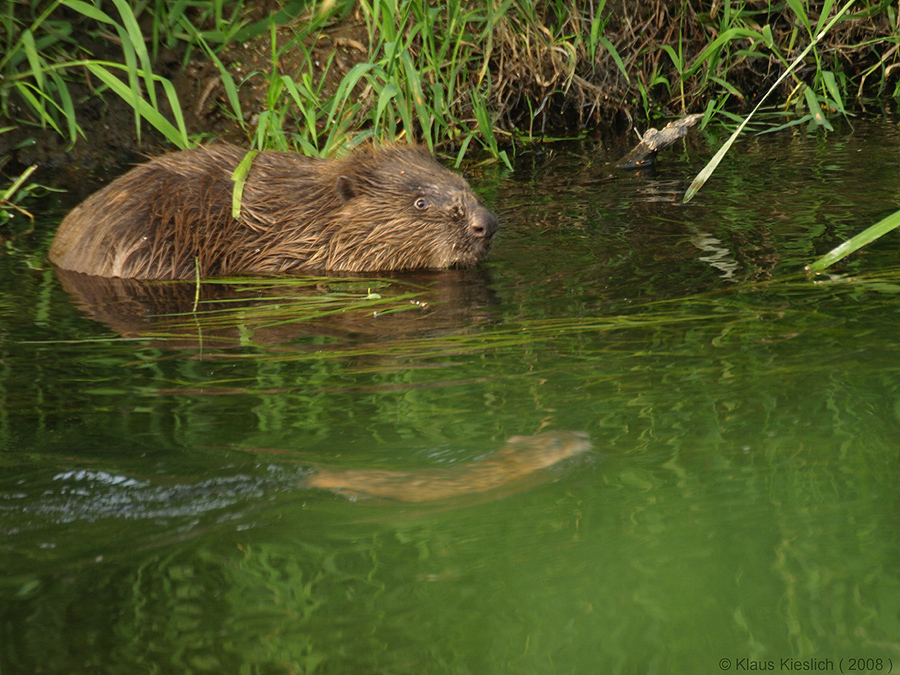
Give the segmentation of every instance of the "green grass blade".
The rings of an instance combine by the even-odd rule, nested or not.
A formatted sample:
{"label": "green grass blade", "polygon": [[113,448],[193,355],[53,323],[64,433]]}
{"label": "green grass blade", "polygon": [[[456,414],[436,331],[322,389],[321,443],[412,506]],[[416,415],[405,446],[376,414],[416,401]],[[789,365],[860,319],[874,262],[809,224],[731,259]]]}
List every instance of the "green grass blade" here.
{"label": "green grass blade", "polygon": [[159,77],[158,80],[162,86],[165,93],[180,136],[184,143],[183,147],[189,145],[188,139],[188,135],[181,105],[177,92],[173,83],[167,79]]}
{"label": "green grass blade", "polygon": [[679,54],[677,54],[674,48],[669,45],[660,45],[660,48],[667,53],[673,65],[678,72],[682,71],[684,66],[683,61]]}
{"label": "green grass blade", "polygon": [[809,33],[812,34],[812,29],[806,12],[801,1],[802,0],[787,0],[787,3],[800,21]]}
{"label": "green grass blade", "polygon": [[345,103],[356,85],[368,72],[377,67],[373,64],[369,63],[356,63],[347,73],[342,79],[333,97],[335,104],[330,111],[326,123],[326,128],[331,128],[339,107]]}
{"label": "green grass blade", "polygon": [[0,195],[0,202],[9,202],[11,198],[21,187],[25,182],[38,167],[38,165],[31,165],[4,191]]}
{"label": "green grass blade", "polygon": [[486,146],[496,154],[500,151],[493,131],[493,127],[486,104],[480,92],[476,90],[472,92],[472,100],[473,110],[480,133]]}
{"label": "green grass blade", "polygon": [[432,125],[431,116],[427,108],[419,74],[412,61],[409,51],[404,51],[401,56],[401,60],[405,71],[408,84],[413,100],[422,134],[430,151],[434,150],[434,142],[432,136]]}
{"label": "green grass blade", "polygon": [[711,76],[709,79],[717,84],[730,94],[740,99],[742,96],[741,92],[735,87],[724,79],[716,76]]}
{"label": "green grass blade", "polygon": [[317,98],[304,84],[302,92],[295,81],[285,75],[281,75],[280,80],[285,90],[294,102],[298,109],[299,115],[303,122],[308,139],[301,136],[296,137],[296,141],[301,147],[304,154],[319,155],[312,143],[316,138],[316,123],[318,119]]}
{"label": "green grass blade", "polygon": [[613,59],[626,81],[630,84],[630,78],[625,65],[620,55],[610,40],[605,37],[601,36],[598,39],[599,44],[603,45],[603,46]]}
{"label": "green grass blade", "polygon": [[380,126],[381,119],[385,110],[392,100],[398,95],[399,91],[398,86],[391,81],[384,86],[379,94],[376,109],[376,114],[374,119],[376,126]]}
{"label": "green grass blade", "polygon": [[90,4],[81,0],[62,0],[61,4],[83,15],[88,18],[111,25],[115,25],[115,21],[104,12]]}
{"label": "green grass blade", "polygon": [[825,0],[819,14],[819,18],[816,27],[816,33],[821,32],[822,28],[830,13],[834,3],[834,0]]}
{"label": "green grass blade", "polygon": [[764,36],[759,32],[754,30],[742,28],[730,28],[722,33],[697,56],[693,63],[688,69],[684,71],[683,76],[688,77],[697,71],[701,65],[709,59],[726,45],[726,44],[739,39],[748,38],[752,40],[764,40]]}
{"label": "green grass blade", "polygon": [[50,77],[54,81],[67,125],[68,135],[70,143],[69,150],[75,144],[78,135],[81,130],[77,123],[77,117],[73,101],[65,81],[57,71],[50,71]]}
{"label": "green grass blade", "polygon": [[115,93],[135,108],[136,113],[145,119],[171,142],[180,148],[185,150],[189,145],[188,139],[184,137],[174,125],[170,122],[156,109],[143,99],[135,96],[133,90],[111,72],[107,68],[124,68],[119,64],[108,62],[90,62],[85,65],[91,72]]}
{"label": "green grass blade", "polygon": [[789,121],[783,124],[773,127],[767,128],[757,132],[757,135],[765,135],[779,132],[792,127],[805,125],[811,121],[812,121],[812,116],[808,114]]}
{"label": "green grass blade", "polygon": [[256,121],[257,126],[253,143],[260,149],[266,149],[268,141],[274,133],[274,131],[269,131],[277,125],[272,122],[273,115],[271,110],[264,110],[258,114]]}
{"label": "green grass blade", "polygon": [[[62,136],[64,135],[53,116],[51,116],[45,106],[44,101],[40,100],[31,90],[34,85],[24,82],[14,83],[13,87],[32,107],[33,111],[38,115],[42,126],[49,125]],[[46,98],[45,94],[35,89],[41,98]]]}
{"label": "green grass blade", "polygon": [[828,121],[819,103],[814,90],[810,86],[805,86],[804,94],[808,109],[812,117],[816,124],[830,131],[833,131],[833,127]]}
{"label": "green grass blade", "polygon": [[832,71],[822,71],[822,79],[829,94],[837,110],[841,113],[845,115],[847,114],[843,103],[843,99],[834,74]]}
{"label": "green grass blade", "polygon": [[233,115],[238,122],[242,129],[246,128],[237,86],[229,71],[211,48],[205,39],[197,32],[197,37],[203,49],[216,66],[220,75],[220,80],[226,93],[226,97],[232,110]]}
{"label": "green grass blade", "polygon": [[900,226],[900,211],[897,211],[846,241],[805,268],[811,272],[820,272],[848,255]]}
{"label": "green grass blade", "polygon": [[38,88],[42,91],[45,91],[44,70],[35,43],[31,30],[27,29],[21,33],[20,40],[24,50]]}
{"label": "green grass blade", "polygon": [[255,158],[258,154],[258,150],[249,150],[234,171],[231,177],[234,183],[232,198],[232,217],[236,219],[240,218],[241,206],[243,190],[245,182]]}
{"label": "green grass blade", "polygon": [[147,94],[153,107],[157,107],[156,93],[153,78],[151,60],[143,36],[132,9],[125,0],[113,0],[121,16],[128,39],[131,48],[141,64]]}

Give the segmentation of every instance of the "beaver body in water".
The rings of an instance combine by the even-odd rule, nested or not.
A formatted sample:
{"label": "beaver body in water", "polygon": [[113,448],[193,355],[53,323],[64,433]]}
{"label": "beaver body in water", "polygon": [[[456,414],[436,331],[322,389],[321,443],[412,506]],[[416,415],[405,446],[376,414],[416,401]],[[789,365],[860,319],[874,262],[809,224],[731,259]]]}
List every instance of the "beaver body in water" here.
{"label": "beaver body in water", "polygon": [[413,471],[367,470],[319,470],[307,479],[306,485],[351,495],[363,495],[407,502],[425,502],[440,501],[467,494],[486,492],[520,480],[540,470],[551,466],[565,459],[588,451],[592,447],[587,434],[583,432],[561,431],[528,436],[512,436],[501,449],[481,460],[449,468]]}
{"label": "beaver body in water", "polygon": [[98,276],[144,279],[177,279],[248,274],[276,274],[289,271],[364,272],[473,266],[487,255],[498,219],[480,203],[463,178],[439,165],[427,151],[407,145],[362,151],[337,160],[314,159],[286,152],[261,152],[254,158],[244,186],[239,218],[232,217],[233,172],[247,153],[229,144],[166,154],[136,167],[84,201],[63,219],[49,252],[50,260],[60,268]]}

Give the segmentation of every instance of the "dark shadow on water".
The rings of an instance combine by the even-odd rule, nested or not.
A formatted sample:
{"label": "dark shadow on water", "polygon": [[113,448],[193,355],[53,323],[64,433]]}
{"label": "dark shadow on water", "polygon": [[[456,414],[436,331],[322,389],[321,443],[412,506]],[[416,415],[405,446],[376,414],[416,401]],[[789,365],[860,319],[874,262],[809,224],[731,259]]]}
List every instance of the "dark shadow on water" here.
{"label": "dark shadow on water", "polygon": [[489,271],[480,268],[403,274],[395,277],[301,277],[277,279],[208,280],[201,282],[153,282],[91,276],[59,269],[55,270],[63,288],[81,310],[120,336],[157,338],[171,348],[199,348],[202,344],[225,348],[248,345],[276,345],[309,338],[324,338],[344,342],[351,340],[385,340],[432,335],[492,323],[491,309],[497,302]]}

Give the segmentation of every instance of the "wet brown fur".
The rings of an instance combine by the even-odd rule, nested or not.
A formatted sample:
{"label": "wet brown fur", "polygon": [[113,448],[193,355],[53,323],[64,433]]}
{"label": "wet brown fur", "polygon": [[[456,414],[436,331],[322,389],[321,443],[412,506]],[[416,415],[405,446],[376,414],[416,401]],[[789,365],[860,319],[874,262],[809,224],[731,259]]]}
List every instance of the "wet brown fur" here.
{"label": "wet brown fur", "polygon": [[255,157],[244,187],[240,219],[232,218],[232,172],[247,153],[229,144],[210,147],[167,154],[138,166],[85,200],[63,219],[50,250],[50,259],[61,268],[98,276],[149,279],[194,278],[196,264],[202,277],[248,274],[276,274],[293,270],[314,271],[361,272],[472,266],[485,257],[498,221],[478,200],[462,177],[442,167],[424,150],[404,145],[366,151],[335,160],[312,159],[292,153],[262,152]]}
{"label": "wet brown fur", "polygon": [[482,460],[450,468],[418,471],[362,470],[334,470],[320,469],[307,480],[306,485],[352,495],[365,495],[408,502],[424,502],[439,501],[463,495],[493,490],[522,479],[540,470],[551,466],[569,457],[583,453],[592,448],[587,434],[582,432],[561,431],[529,436],[512,436],[501,449]]}

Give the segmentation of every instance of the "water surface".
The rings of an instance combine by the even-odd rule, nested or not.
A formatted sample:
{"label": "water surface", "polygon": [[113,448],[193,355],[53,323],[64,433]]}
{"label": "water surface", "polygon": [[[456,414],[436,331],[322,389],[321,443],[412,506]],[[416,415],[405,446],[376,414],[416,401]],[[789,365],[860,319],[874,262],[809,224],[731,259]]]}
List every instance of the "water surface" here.
{"label": "water surface", "polygon": [[[652,175],[614,173],[607,164],[618,152],[591,145],[552,145],[519,158],[515,172],[470,168],[471,183],[501,215],[502,232],[485,269],[361,280],[204,287],[200,313],[192,313],[194,288],[92,284],[57,276],[44,257],[61,212],[43,213],[32,232],[12,228],[0,264],[0,481],[2,673],[690,673],[762,668],[784,673],[797,659],[811,669],[848,671],[854,658],[865,673],[900,669],[900,359],[900,278],[894,234],[858,253],[825,277],[807,278],[803,265],[900,206],[900,135],[896,122],[882,121],[827,135],[795,130],[740,142],[691,205],[680,205],[681,192],[723,139],[707,135],[665,155]],[[305,484],[314,468],[414,473],[483,465],[511,437],[570,431],[589,433],[593,449],[545,466],[501,489],[417,503],[339,494]]]}

